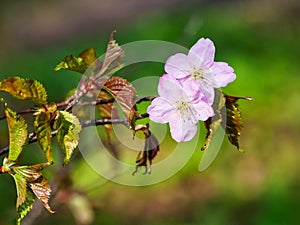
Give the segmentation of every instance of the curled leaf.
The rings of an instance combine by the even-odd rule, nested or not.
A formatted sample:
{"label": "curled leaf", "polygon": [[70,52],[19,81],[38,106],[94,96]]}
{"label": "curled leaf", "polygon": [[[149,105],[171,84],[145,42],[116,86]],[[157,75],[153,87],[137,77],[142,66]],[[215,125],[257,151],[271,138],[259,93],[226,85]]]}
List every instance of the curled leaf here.
{"label": "curled leaf", "polygon": [[252,100],[251,98],[245,97],[238,97],[228,96],[216,89],[215,92],[215,97],[213,107],[215,114],[212,118],[210,118],[204,123],[207,130],[207,134],[206,137],[205,142],[201,150],[207,149],[203,154],[199,166],[199,170],[202,171],[206,169],[213,161],[219,152],[220,146],[215,147],[208,150],[210,144],[214,144],[212,140],[215,136],[222,135],[219,128],[222,127],[227,135],[229,140],[233,145],[237,147],[240,152],[241,150],[239,144],[239,138],[242,126],[241,116],[239,108],[237,104],[237,100],[240,99]]}
{"label": "curled leaf", "polygon": [[73,55],[68,55],[70,56],[66,56],[55,68],[54,71],[56,72],[62,69],[78,72],[82,74],[85,72],[88,67],[88,66],[84,61],[82,58],[78,57],[74,57]]}
{"label": "curled leaf", "polygon": [[10,77],[12,78],[8,78],[5,80],[0,82],[0,91],[2,91],[6,92],[10,94],[16,98],[24,100],[29,99],[37,103],[46,103],[47,99],[47,94],[45,89],[41,83],[35,80],[29,79],[25,79],[18,77]]}
{"label": "curled leaf", "polygon": [[79,121],[77,117],[74,115],[66,111],[60,111],[60,127],[57,136],[58,141],[65,155],[64,160],[64,164],[66,165],[69,161],[75,148],[77,147],[79,139],[79,134],[81,130],[81,126]]}
{"label": "curled leaf", "polygon": [[89,66],[94,64],[95,69],[102,66],[101,62],[97,59],[96,52],[94,48],[89,48],[91,49],[87,49],[80,53],[79,57],[75,57],[72,55],[67,56],[55,67],[54,71],[56,72],[62,69],[78,72],[82,74],[84,74],[87,69]]}
{"label": "curled leaf", "polygon": [[40,177],[40,178],[34,181],[29,183],[29,186],[35,195],[41,202],[46,209],[51,213],[54,213],[53,209],[52,211],[51,209],[48,202],[51,194],[51,189],[50,185],[47,180],[43,177]]}
{"label": "curled leaf", "polygon": [[112,74],[121,69],[124,65],[123,60],[124,56],[124,52],[123,50],[114,39],[113,36],[114,32],[111,33],[111,34],[105,55],[105,57],[102,65],[99,71],[97,72],[96,73],[96,78],[99,78],[103,76],[107,76]]}
{"label": "curled leaf", "polygon": [[35,116],[34,127],[38,142],[45,154],[48,162],[53,162],[52,153],[52,148],[51,144],[52,136],[52,127],[55,123],[56,122],[57,114],[56,112],[57,108],[55,104],[53,104],[49,106],[51,107],[45,106],[44,106],[35,113],[36,117]]}
{"label": "curled leaf", "polygon": [[243,126],[242,121],[241,114],[239,106],[237,102],[240,99],[249,100],[253,100],[252,98],[246,97],[238,97],[225,95],[226,100],[225,104],[226,108],[226,113],[227,117],[226,120],[226,124],[223,124],[224,129],[227,135],[229,141],[235,146],[236,146],[239,151],[243,152],[243,149],[240,148],[239,143],[239,137]]}
{"label": "curled leaf", "polygon": [[[132,175],[135,175],[139,168],[143,166],[145,167],[145,173],[143,174],[149,174],[151,173],[152,161],[158,153],[160,149],[159,147],[159,143],[157,139],[150,131],[148,125],[147,126],[143,125],[138,125],[135,131],[140,130],[142,130],[144,132],[145,138],[145,142],[144,149],[141,151],[139,153],[136,160],[136,168]],[[148,163],[149,161],[149,165],[148,167]]]}
{"label": "curled leaf", "polygon": [[112,77],[108,79],[107,79],[105,83],[103,85],[103,90],[108,93],[111,97],[115,99],[119,105],[122,111],[125,115],[127,117],[128,121],[132,126],[133,129],[134,127],[133,123],[134,115],[137,113],[135,109],[135,103],[137,98],[135,89],[126,79],[119,77]]}
{"label": "curled leaf", "polygon": [[26,186],[27,184],[26,177],[18,173],[12,175],[14,179],[16,184],[17,194],[17,199],[16,208],[18,209],[20,205],[24,203],[26,199]]}
{"label": "curled leaf", "polygon": [[[99,104],[98,107],[100,114],[100,116],[104,119],[110,119],[114,117],[119,117],[117,108],[114,106],[114,102],[110,102],[106,104]],[[112,96],[105,91],[103,90],[101,90],[98,96],[98,101],[103,100],[108,100],[112,99]],[[110,132],[112,128],[112,125],[110,124],[105,124],[104,127],[106,131],[107,139],[108,137],[108,141],[110,144]]]}
{"label": "curled leaf", "polygon": [[14,165],[10,167],[11,171],[9,174],[19,174],[25,178],[27,182],[33,182],[39,179],[42,175],[41,170],[45,167],[51,165],[51,163],[40,163],[42,164],[38,164],[27,166],[20,166]]}
{"label": "curled leaf", "polygon": [[80,53],[79,57],[83,60],[85,64],[89,66],[90,65],[94,63],[97,59],[96,52],[94,48],[89,48],[91,49],[84,50],[84,51]]}
{"label": "curled leaf", "polygon": [[207,132],[204,145],[202,146],[201,150],[204,150],[208,148],[211,141],[217,130],[221,124],[223,117],[224,117],[222,111],[224,111],[225,99],[223,93],[217,90],[215,92],[215,96],[214,100],[213,107],[215,114],[214,116],[205,121],[205,123],[204,123],[207,130]]}
{"label": "curled leaf", "polygon": [[51,132],[51,128],[49,123],[50,119],[50,115],[45,112],[40,112],[36,117],[34,123],[35,131],[37,138],[39,144],[44,152],[45,152],[48,162],[52,162],[53,161],[52,154],[51,141],[52,137]]}
{"label": "curled leaf", "polygon": [[207,132],[204,145],[202,146],[201,151],[205,150],[202,155],[201,160],[199,164],[199,171],[203,171],[208,168],[215,159],[220,149],[218,145],[218,147],[214,146],[213,138],[217,136],[218,135],[220,130],[221,124],[224,118],[226,118],[226,115],[224,115],[225,105],[225,99],[224,94],[220,91],[216,89],[215,92],[215,96],[214,101],[212,106],[214,110],[215,114],[215,115],[204,122]]}
{"label": "curled leaf", "polygon": [[28,138],[28,134],[27,125],[23,117],[22,117],[8,107],[6,103],[5,103],[3,99],[0,100],[4,103],[5,113],[8,126],[9,136],[9,155],[8,157],[10,161],[16,161],[23,149],[27,143]]}
{"label": "curled leaf", "polygon": [[8,159],[4,161],[5,167],[9,167],[8,173],[14,178],[16,184],[17,190],[17,201],[16,206],[18,214],[18,225],[21,221],[27,214],[31,209],[33,205],[35,200],[34,195],[41,201],[43,205],[49,212],[53,213],[48,203],[51,191],[50,185],[49,184],[40,171],[45,167],[50,165],[50,163],[45,163],[28,166],[18,166],[8,160]]}
{"label": "curled leaf", "polygon": [[216,115],[204,122],[207,129],[207,133],[205,143],[201,150],[207,149],[209,145],[219,126],[222,125],[226,133],[231,144],[237,147],[239,151],[243,151],[239,145],[239,138],[242,127],[242,121],[239,106],[237,103],[238,99],[253,100],[252,98],[248,97],[241,97],[229,96],[225,94],[218,90],[215,90],[215,99],[213,105],[213,107]]}

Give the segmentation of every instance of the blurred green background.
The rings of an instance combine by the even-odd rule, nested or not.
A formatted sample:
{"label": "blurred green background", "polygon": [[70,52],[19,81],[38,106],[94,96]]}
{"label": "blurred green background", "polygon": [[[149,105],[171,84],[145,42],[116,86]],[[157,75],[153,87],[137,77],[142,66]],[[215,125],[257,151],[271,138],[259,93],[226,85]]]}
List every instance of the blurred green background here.
{"label": "blurred green background", "polygon": [[[47,89],[50,101],[61,101],[70,89],[76,87],[80,78],[78,74],[66,71],[54,73],[53,69],[64,56],[71,54],[76,55],[86,48],[95,47],[99,55],[104,52],[109,35],[112,30],[117,30],[115,37],[120,44],[142,40],[162,40],[176,43],[189,48],[201,37],[207,37],[214,41],[216,48],[216,61],[226,61],[235,69],[237,80],[222,90],[231,95],[250,96],[256,99],[252,102],[240,101],[244,122],[244,127],[241,137],[241,144],[246,151],[245,155],[240,153],[224,139],[223,145],[217,158],[207,170],[200,174],[198,167],[202,152],[198,151],[182,170],[165,182],[147,187],[131,187],[115,184],[105,180],[93,172],[77,154],[74,160],[66,170],[60,171],[60,165],[46,171],[50,180],[59,179],[52,175],[59,170],[57,177],[63,180],[61,190],[51,204],[57,212],[52,216],[38,205],[25,219],[23,224],[100,224],[205,225],[232,225],[236,224],[251,225],[274,225],[297,224],[299,219],[300,197],[299,159],[300,107],[300,69],[299,65],[300,53],[300,2],[295,0],[211,1],[176,0],[172,1],[140,1],[136,0],[126,1],[117,0],[107,1],[92,0],[79,2],[69,0],[57,1],[2,1],[0,9],[0,39],[1,43],[0,60],[0,79],[16,75],[39,80]],[[14,224],[15,212],[16,191],[12,178],[7,175],[0,175],[0,225]],[[143,76],[160,76],[163,72],[163,64],[153,63],[140,63],[120,71],[119,74],[134,79]],[[26,150],[22,159],[25,163],[39,161],[43,157],[35,144],[32,149]],[[7,144],[6,122],[1,122],[0,141],[2,147]],[[13,102],[12,108],[22,107]],[[168,149],[162,149],[163,154],[167,154]]]}

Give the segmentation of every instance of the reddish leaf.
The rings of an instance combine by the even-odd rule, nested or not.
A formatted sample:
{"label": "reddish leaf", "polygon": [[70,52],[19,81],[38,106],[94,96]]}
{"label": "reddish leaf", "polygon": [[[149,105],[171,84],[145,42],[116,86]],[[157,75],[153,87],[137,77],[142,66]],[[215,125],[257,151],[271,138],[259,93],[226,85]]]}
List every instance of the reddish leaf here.
{"label": "reddish leaf", "polygon": [[235,146],[236,146],[239,151],[243,152],[243,149],[240,148],[239,143],[239,137],[243,126],[242,122],[240,109],[238,103],[236,102],[240,99],[249,100],[253,100],[252,98],[248,97],[238,97],[225,95],[226,100],[225,104],[226,110],[227,119],[226,120],[226,124],[222,124],[225,131],[227,135],[229,141]]}
{"label": "reddish leaf", "polygon": [[119,77],[111,77],[103,84],[103,88],[107,93],[111,95],[111,97],[115,99],[121,108],[123,112],[127,118],[131,125],[134,117],[133,115],[136,111],[134,106],[137,98],[135,89],[128,81],[123,78]]}
{"label": "reddish leaf", "polygon": [[242,126],[242,123],[239,109],[236,101],[239,99],[253,100],[251,98],[243,97],[238,97],[228,96],[218,90],[215,90],[215,98],[213,106],[215,114],[212,118],[210,118],[204,123],[206,127],[207,133],[204,146],[200,149],[203,150],[207,149],[203,154],[200,162],[199,169],[201,171],[205,170],[213,161],[219,152],[219,148],[208,149],[211,142],[214,136],[217,135],[219,126],[222,126],[226,133],[230,142],[235,146],[241,151],[239,144],[239,138]]}
{"label": "reddish leaf", "polygon": [[[117,108],[114,106],[114,102],[110,102],[110,103],[103,104],[99,104],[98,107],[100,114],[103,119],[108,119],[115,118],[119,117]],[[98,100],[108,100],[112,99],[112,96],[105,91],[103,90],[99,93],[97,101]],[[105,128],[108,140],[109,144],[110,142],[110,132],[112,128],[112,125],[110,124],[105,124],[104,127]]]}
{"label": "reddish leaf", "polygon": [[41,202],[46,209],[51,213],[54,213],[53,209],[52,211],[51,209],[48,202],[51,194],[51,189],[50,185],[47,180],[43,177],[41,176],[39,179],[29,183],[29,186],[33,192]]}
{"label": "reddish leaf", "polygon": [[[146,169],[144,174],[148,173],[149,174],[151,173],[152,161],[158,153],[160,151],[159,144],[159,143],[156,137],[150,132],[148,124],[147,126],[143,125],[139,125],[138,127],[137,125],[136,131],[138,130],[142,130],[145,136],[145,142],[144,149],[141,151],[139,153],[137,157],[136,164],[136,168],[134,172],[131,174],[133,175],[137,172],[140,167],[144,166],[145,168]],[[149,162],[149,167],[148,165]]]}
{"label": "reddish leaf", "polygon": [[45,167],[51,165],[51,163],[40,163],[42,164],[38,164],[27,166],[20,166],[14,165],[10,168],[12,172],[10,173],[17,173],[25,177],[27,182],[33,182],[40,178],[42,175],[41,170]]}
{"label": "reddish leaf", "polygon": [[122,49],[114,39],[113,36],[114,32],[112,32],[108,43],[104,61],[99,71],[97,72],[96,73],[96,78],[99,78],[103,76],[107,76],[114,73],[115,72],[122,68],[124,64],[123,63],[124,52]]}

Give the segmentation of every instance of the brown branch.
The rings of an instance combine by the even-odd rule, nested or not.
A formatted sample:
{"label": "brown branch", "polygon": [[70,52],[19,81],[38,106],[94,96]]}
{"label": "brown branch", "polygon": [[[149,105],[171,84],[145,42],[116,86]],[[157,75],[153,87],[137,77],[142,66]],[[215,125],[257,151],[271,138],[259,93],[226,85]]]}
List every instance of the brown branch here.
{"label": "brown branch", "polygon": [[[99,126],[107,124],[122,124],[128,127],[129,127],[128,122],[126,118],[117,118],[115,119],[101,119],[91,120],[85,121],[81,123],[82,128],[88,127],[91,126]],[[28,143],[29,144],[36,142],[37,142],[37,138],[35,133],[33,132],[29,134],[29,138]],[[9,145],[5,147],[0,149],[0,155],[7,153],[8,153],[9,149]],[[145,114],[141,114],[137,119],[141,119],[149,117],[149,116],[146,112]],[[55,130],[51,132],[52,137],[56,136],[58,132],[58,130]]]}
{"label": "brown branch", "polygon": [[[127,120],[128,119],[117,118],[115,119],[109,119],[91,120],[80,123],[82,127],[94,126],[98,126],[108,124],[122,124],[128,127],[129,127]],[[102,100],[87,102],[81,102],[77,103],[77,105],[84,106],[94,106],[102,104],[106,104],[114,102],[115,101],[112,97],[112,99]],[[74,99],[73,98],[69,98],[68,100],[56,104],[58,108],[61,108],[61,110],[71,110],[74,105],[72,107],[68,108],[64,108],[64,107],[68,107],[70,104]],[[147,101],[152,101],[157,97],[153,96],[149,96],[147,97],[143,97],[139,99],[137,99],[136,104]],[[29,139],[28,143],[30,144],[36,142],[37,140],[36,134],[33,132],[29,134]],[[36,110],[32,108],[30,109],[29,109],[17,112],[18,115],[25,114],[34,113]],[[0,155],[7,153],[9,150],[9,146],[7,146],[0,149]],[[150,116],[146,113],[142,114],[140,114],[137,119],[141,119],[149,117]],[[53,137],[57,135],[58,131],[56,130],[51,132]],[[5,119],[7,115],[0,116],[0,120]]]}
{"label": "brown branch", "polygon": [[137,104],[141,103],[142,102],[148,101],[152,101],[157,97],[155,96],[146,96],[148,97],[143,97],[137,100],[136,103]]}
{"label": "brown branch", "polygon": [[[99,101],[81,102],[76,105],[83,106],[94,106],[102,104],[107,104],[112,103],[115,101],[112,97],[112,99],[98,100]],[[147,97],[143,97],[137,100],[136,103],[137,104],[141,103],[142,102],[148,101],[152,101],[157,97],[155,96],[149,96]],[[28,109],[21,111],[15,112],[19,115],[33,113],[36,111],[35,109],[31,108],[32,109]],[[65,101],[63,102],[57,103],[57,108],[62,108],[62,110],[66,110],[63,107],[68,105],[69,103],[69,101]],[[0,120],[2,120],[6,118],[6,115],[2,115],[1,117],[0,115]],[[70,107],[69,111],[71,109]]]}
{"label": "brown branch", "polygon": [[[22,115],[20,114],[25,114],[34,113],[35,111],[35,109],[34,109],[30,108],[32,109],[28,109],[21,111],[17,112],[17,114]],[[2,120],[6,118],[6,115],[2,115],[1,117],[0,115],[0,120]]]}

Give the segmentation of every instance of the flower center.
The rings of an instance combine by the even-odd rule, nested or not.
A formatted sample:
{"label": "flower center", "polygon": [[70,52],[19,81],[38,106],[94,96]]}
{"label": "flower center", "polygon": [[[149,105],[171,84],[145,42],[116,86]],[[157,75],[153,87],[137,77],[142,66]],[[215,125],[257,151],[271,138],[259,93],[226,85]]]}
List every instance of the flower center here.
{"label": "flower center", "polygon": [[198,79],[202,80],[206,78],[204,77],[207,77],[208,73],[207,69],[203,68],[196,68],[195,65],[192,69],[191,76],[194,80],[200,80]]}
{"label": "flower center", "polygon": [[190,120],[191,118],[190,119],[192,112],[191,114],[191,109],[188,103],[189,102],[187,102],[182,99],[180,100],[175,102],[175,104],[177,108],[177,112],[178,112],[180,117],[185,121],[186,120]]}

